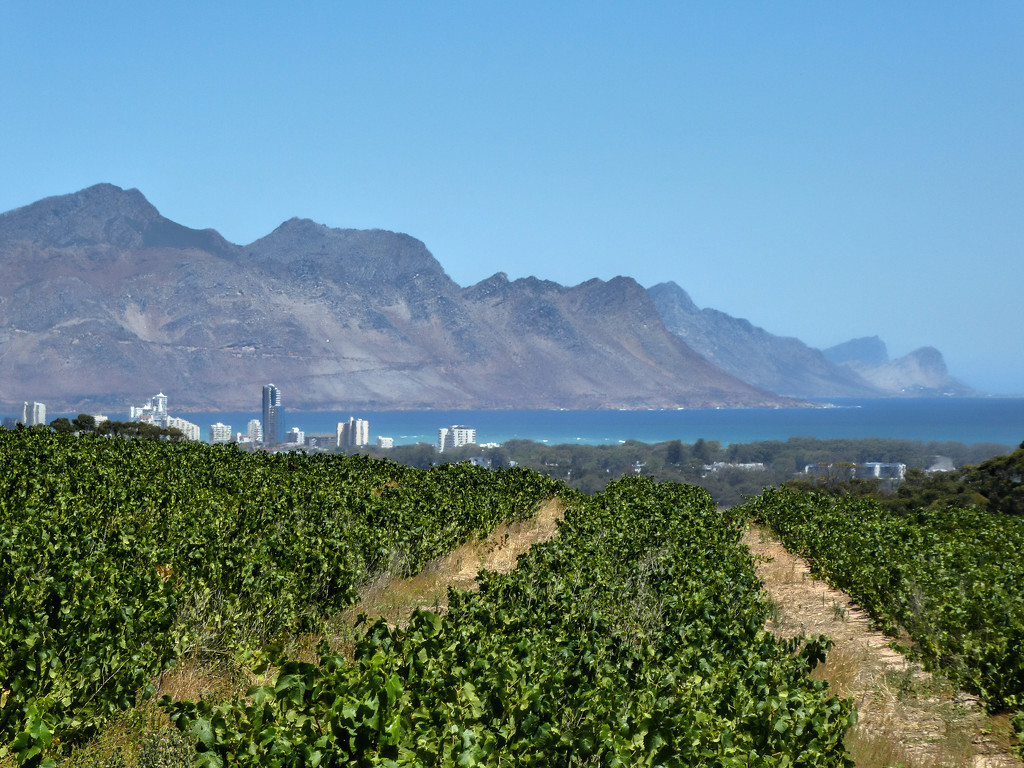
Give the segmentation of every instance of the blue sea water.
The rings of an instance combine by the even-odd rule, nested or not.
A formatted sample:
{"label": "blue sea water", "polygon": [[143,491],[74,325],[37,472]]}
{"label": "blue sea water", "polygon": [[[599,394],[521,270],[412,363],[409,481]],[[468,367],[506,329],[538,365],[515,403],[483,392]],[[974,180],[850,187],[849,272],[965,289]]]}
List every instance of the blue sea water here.
{"label": "blue sea water", "polygon": [[[379,435],[393,437],[396,445],[424,442],[436,443],[438,427],[461,424],[476,428],[478,443],[525,439],[549,443],[613,444],[629,440],[651,443],[677,439],[690,444],[700,438],[728,444],[803,437],[830,438],[897,438],[925,441],[989,442],[1017,447],[1024,439],[1024,398],[911,398],[832,401],[834,407],[766,409],[652,410],[571,411],[567,410],[517,411],[446,410],[424,411],[286,411],[285,428],[298,427],[307,433],[335,432],[337,423],[352,416],[369,420],[371,443]],[[247,420],[260,417],[260,411],[179,414],[200,425],[205,440],[211,423],[220,422],[231,425],[234,432],[245,431]]]}

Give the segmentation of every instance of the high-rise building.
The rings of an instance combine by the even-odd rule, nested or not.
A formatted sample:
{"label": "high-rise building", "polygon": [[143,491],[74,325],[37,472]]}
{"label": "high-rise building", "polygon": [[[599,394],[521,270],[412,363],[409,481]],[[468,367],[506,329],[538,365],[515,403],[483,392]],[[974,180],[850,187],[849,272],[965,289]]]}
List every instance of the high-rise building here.
{"label": "high-rise building", "polygon": [[268,384],[263,387],[263,418],[262,422],[263,440],[267,443],[277,443],[282,441],[283,437],[284,413],[280,391],[274,384]]}
{"label": "high-rise building", "polygon": [[476,443],[476,432],[474,428],[458,425],[453,425],[450,427],[444,427],[439,429],[437,446],[439,453],[465,445]]}
{"label": "high-rise building", "polygon": [[258,443],[263,441],[263,435],[262,424],[259,419],[252,419],[248,422],[247,429],[248,440],[253,443]]}
{"label": "high-rise building", "polygon": [[22,422],[25,426],[46,425],[46,409],[45,404],[37,402],[24,402],[22,417]]}
{"label": "high-rise building", "polygon": [[129,419],[133,421],[139,421],[153,424],[166,429],[169,425],[169,415],[167,409],[168,398],[162,392],[148,400],[143,406],[129,406]]}
{"label": "high-rise building", "polygon": [[181,431],[186,439],[197,443],[200,439],[200,426],[179,417],[166,416],[165,428],[172,429],[177,429]]}
{"label": "high-rise building", "polygon": [[338,447],[359,447],[368,445],[369,441],[369,429],[367,420],[351,418],[346,422],[339,422],[337,425],[337,443]]}
{"label": "high-rise building", "polygon": [[231,430],[231,426],[219,422],[209,426],[209,441],[211,444],[231,442],[232,437]]}

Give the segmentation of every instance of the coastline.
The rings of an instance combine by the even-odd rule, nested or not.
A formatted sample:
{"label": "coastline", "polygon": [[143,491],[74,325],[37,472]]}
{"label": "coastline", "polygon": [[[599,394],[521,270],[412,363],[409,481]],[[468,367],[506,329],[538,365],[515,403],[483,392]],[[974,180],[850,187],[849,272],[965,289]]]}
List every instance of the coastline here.
{"label": "coastline", "polygon": [[[352,417],[368,420],[371,444],[378,435],[393,437],[396,445],[436,441],[438,428],[461,423],[476,428],[479,443],[524,439],[555,445],[560,443],[615,444],[631,440],[652,443],[675,440],[693,444],[697,439],[716,440],[724,444],[784,440],[794,437],[841,438],[880,438],[943,442],[986,443],[1015,446],[1024,440],[1024,398],[913,398],[828,400],[812,407],[711,409],[546,410],[477,410],[471,409],[376,411],[353,408],[322,411],[285,410],[285,428],[297,427],[308,433],[335,433],[337,423]],[[260,410],[188,412],[173,409],[173,402],[169,411],[199,425],[204,440],[212,423],[230,424],[234,432],[244,431],[248,420],[261,418]],[[109,411],[108,418],[124,420],[127,416]],[[67,414],[52,413],[48,419]]]}

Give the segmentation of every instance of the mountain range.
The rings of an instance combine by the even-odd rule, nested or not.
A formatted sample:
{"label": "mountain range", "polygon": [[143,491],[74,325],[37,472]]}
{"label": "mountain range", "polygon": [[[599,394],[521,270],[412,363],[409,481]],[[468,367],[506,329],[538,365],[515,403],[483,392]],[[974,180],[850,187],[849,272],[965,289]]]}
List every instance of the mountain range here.
{"label": "mountain range", "polygon": [[971,390],[949,377],[940,353],[928,348],[891,362],[881,341],[819,351],[711,309],[698,309],[683,290],[671,282],[645,289],[629,277],[589,281],[569,287],[531,277],[511,281],[502,272],[465,289],[453,281],[423,243],[408,235],[379,230],[332,229],[306,219],[292,219],[248,246],[230,243],[214,230],[194,230],[164,218],[139,191],[102,183],[73,194],[48,198],[0,215],[0,404],[45,401],[51,412],[106,409],[118,412],[162,390],[178,410],[254,410],[264,383],[274,382],[284,394],[287,407],[304,409],[621,408],[781,407],[809,398],[937,393],[968,394]]}

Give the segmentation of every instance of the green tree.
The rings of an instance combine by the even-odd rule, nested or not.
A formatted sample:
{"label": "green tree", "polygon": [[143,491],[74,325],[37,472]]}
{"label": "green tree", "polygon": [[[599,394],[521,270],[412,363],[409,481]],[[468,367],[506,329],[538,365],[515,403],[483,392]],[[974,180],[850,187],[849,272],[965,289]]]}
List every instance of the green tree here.
{"label": "green tree", "polygon": [[72,424],[66,417],[60,417],[50,421],[50,426],[55,432],[62,433],[69,433],[74,431]]}
{"label": "green tree", "polygon": [[76,431],[81,432],[96,432],[96,420],[92,415],[81,413],[71,422]]}
{"label": "green tree", "polygon": [[703,438],[699,438],[693,445],[692,450],[692,456],[694,460],[703,464],[711,463],[718,455],[721,451],[721,442],[713,440],[706,442]]}
{"label": "green tree", "polygon": [[665,464],[676,465],[680,465],[684,460],[683,447],[680,440],[672,440],[667,445],[665,459]]}

